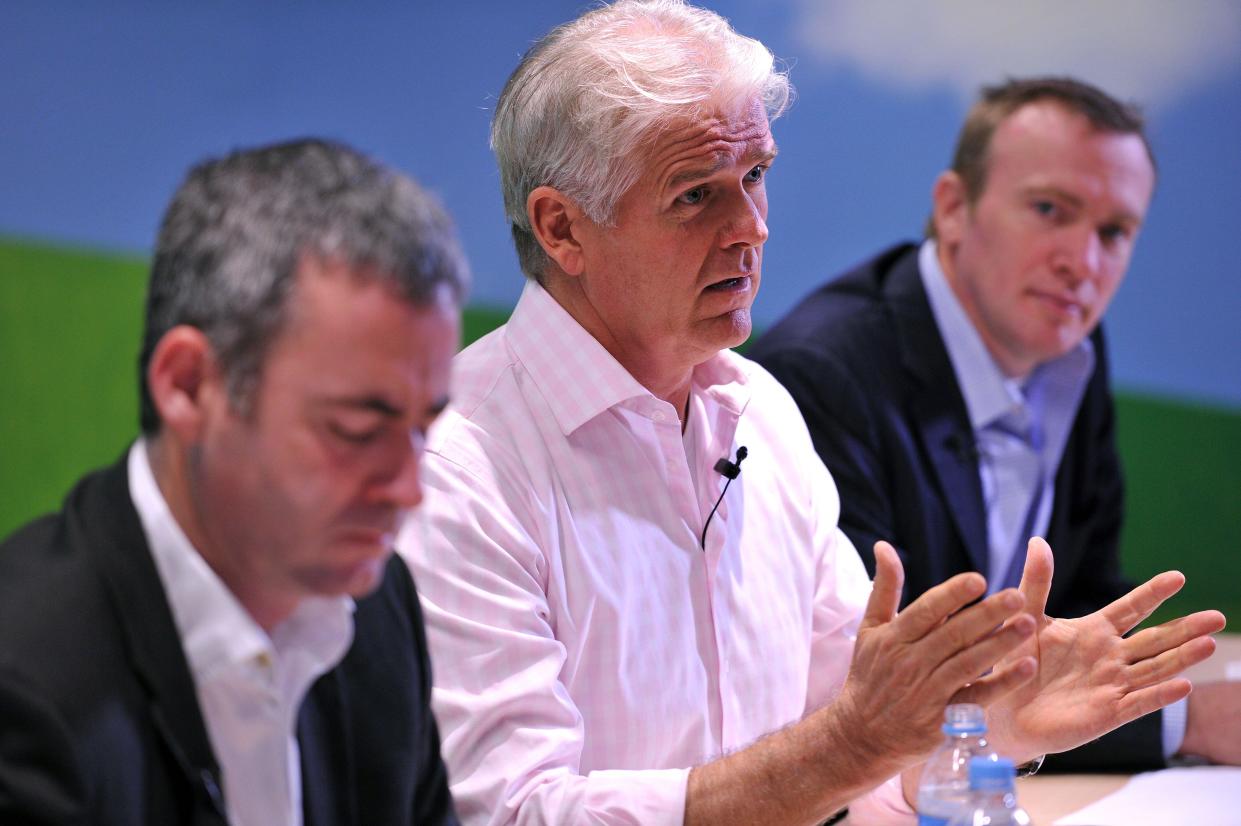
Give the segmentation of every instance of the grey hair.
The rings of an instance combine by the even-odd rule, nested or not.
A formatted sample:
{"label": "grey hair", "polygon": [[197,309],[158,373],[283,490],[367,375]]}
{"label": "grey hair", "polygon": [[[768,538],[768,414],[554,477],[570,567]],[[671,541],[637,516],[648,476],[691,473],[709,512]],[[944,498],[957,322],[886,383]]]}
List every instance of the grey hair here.
{"label": "grey hair", "polygon": [[224,373],[232,404],[245,413],[268,348],[281,329],[299,263],[307,257],[342,262],[359,275],[389,283],[403,298],[416,305],[432,305],[445,287],[459,307],[469,284],[468,268],[449,218],[438,202],[410,179],[383,166],[348,146],[321,140],[307,139],[235,152],[192,168],[163,217],[151,270],[143,344],[139,360],[142,431],[151,435],[161,425],[145,379],[154,347],[169,330],[183,324],[204,332]]}
{"label": "grey hair", "polygon": [[492,125],[491,142],[500,170],[504,203],[522,271],[539,281],[549,260],[534,235],[525,209],[528,196],[537,186],[551,186],[573,200],[594,222],[612,225],[617,202],[641,175],[637,153],[669,126],[721,103],[760,97],[770,120],[781,115],[790,101],[791,89],[786,73],[776,69],[772,54],[761,42],[738,34],[722,16],[679,0],[619,0],[553,29],[527,52],[501,92]]}

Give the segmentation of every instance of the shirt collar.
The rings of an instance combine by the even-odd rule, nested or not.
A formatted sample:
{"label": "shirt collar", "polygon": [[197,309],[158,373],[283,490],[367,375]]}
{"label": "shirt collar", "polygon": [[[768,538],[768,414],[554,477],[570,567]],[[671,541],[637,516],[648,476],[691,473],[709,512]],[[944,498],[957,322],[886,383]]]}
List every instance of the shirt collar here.
{"label": "shirt collar", "polygon": [[[584,424],[609,409],[636,399],[655,399],[652,393],[640,383],[540,285],[529,280],[505,329],[514,352],[546,399],[563,435],[568,436]],[[739,416],[749,399],[747,376],[740,358],[725,350],[695,368],[692,379],[695,392],[702,392]]]}
{"label": "shirt collar", "polygon": [[353,602],[349,597],[305,598],[292,615],[273,630],[272,638],[259,626],[192,545],[171,512],[157,484],[151,468],[145,439],[139,439],[131,448],[128,458],[130,496],[138,514],[192,673],[199,680],[209,679],[216,671],[271,657],[290,649],[304,651],[327,670],[343,657],[351,642]]}

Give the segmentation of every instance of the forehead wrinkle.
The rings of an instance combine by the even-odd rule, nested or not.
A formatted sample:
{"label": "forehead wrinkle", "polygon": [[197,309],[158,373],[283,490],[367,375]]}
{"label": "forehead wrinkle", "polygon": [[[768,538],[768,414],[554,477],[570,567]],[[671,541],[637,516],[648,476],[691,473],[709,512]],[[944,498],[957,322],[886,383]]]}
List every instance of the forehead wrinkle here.
{"label": "forehead wrinkle", "polygon": [[664,187],[673,187],[689,181],[709,178],[733,164],[745,164],[773,158],[777,152],[765,120],[746,123],[735,129],[717,121],[705,131],[695,125],[687,128],[692,134],[666,145],[653,160],[654,167],[663,169]]}

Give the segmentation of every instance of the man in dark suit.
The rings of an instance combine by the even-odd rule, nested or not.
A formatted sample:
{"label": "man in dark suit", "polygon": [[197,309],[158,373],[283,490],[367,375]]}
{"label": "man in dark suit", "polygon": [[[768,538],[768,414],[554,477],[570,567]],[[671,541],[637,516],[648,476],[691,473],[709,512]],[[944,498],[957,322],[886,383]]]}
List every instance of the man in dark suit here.
{"label": "man in dark suit", "polygon": [[[1029,536],[1044,534],[1055,551],[1056,575],[1047,605],[1053,616],[1082,616],[1117,598],[1130,587],[1121,574],[1118,552],[1123,493],[1103,332],[1098,322],[1122,279],[1153,189],[1156,172],[1139,113],[1093,87],[1064,77],[1013,81],[984,91],[962,128],[953,164],[934,184],[927,243],[897,245],[811,294],[758,342],[750,353],[790,390],[807,421],[816,447],[842,493],[841,524],[873,573],[875,541],[891,540],[901,555],[906,574],[903,603],[961,571],[980,570],[993,591],[1017,582]],[[1232,763],[1241,758],[1236,716],[1241,694],[1222,685],[1199,686],[1186,714],[1184,704],[1140,720],[1087,747],[1051,759],[1062,768],[1136,769],[1160,766],[1178,750]]]}
{"label": "man in dark suit", "polygon": [[457,344],[466,267],[446,216],[414,183],[344,146],[309,140],[236,153],[193,169],[165,215],[152,268],[141,364],[142,436],[116,464],[82,479],[58,513],[29,524],[0,545],[0,823],[116,826],[455,823],[430,702],[430,677],[421,612],[409,571],[389,549],[401,516],[421,500],[419,466],[425,429],[446,404],[450,361]]}

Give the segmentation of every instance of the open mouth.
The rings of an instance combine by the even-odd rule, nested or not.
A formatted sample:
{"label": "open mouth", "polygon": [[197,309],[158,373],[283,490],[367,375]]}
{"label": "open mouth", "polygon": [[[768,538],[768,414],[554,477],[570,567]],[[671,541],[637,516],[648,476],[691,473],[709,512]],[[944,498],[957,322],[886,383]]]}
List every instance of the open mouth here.
{"label": "open mouth", "polygon": [[730,278],[711,284],[706,288],[708,291],[727,292],[745,290],[749,288],[751,280],[750,276],[737,276],[739,277]]}

